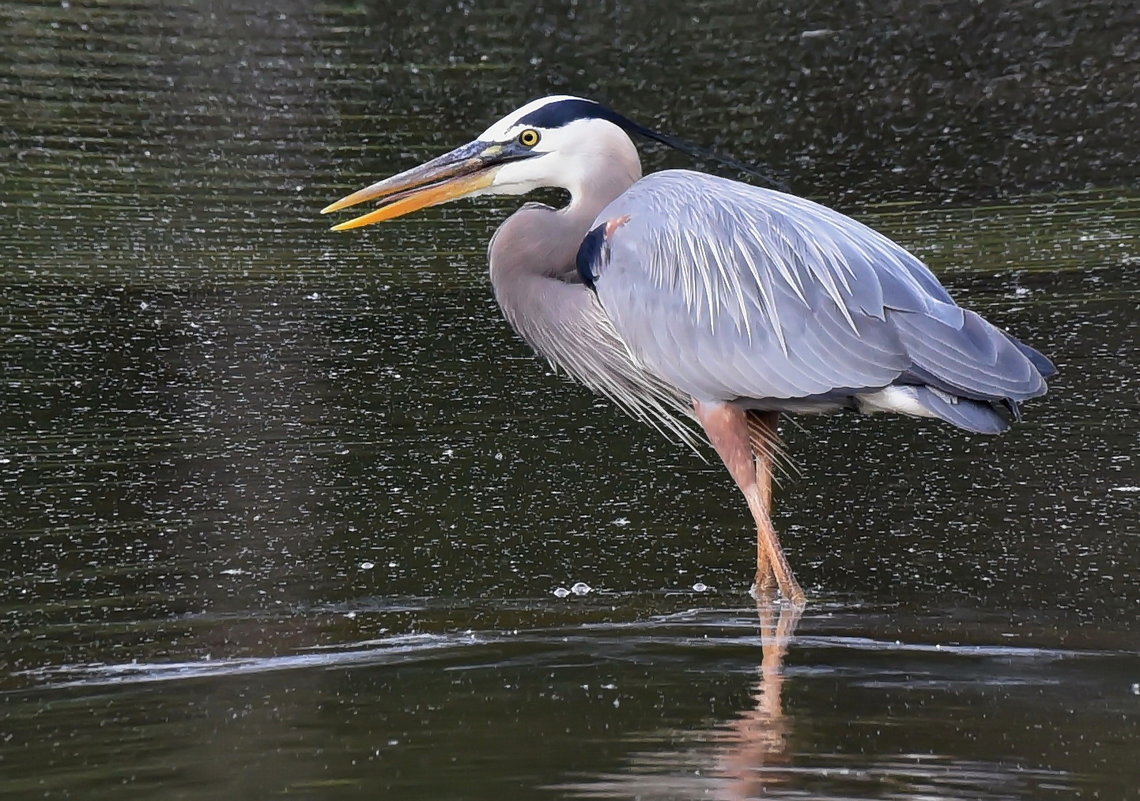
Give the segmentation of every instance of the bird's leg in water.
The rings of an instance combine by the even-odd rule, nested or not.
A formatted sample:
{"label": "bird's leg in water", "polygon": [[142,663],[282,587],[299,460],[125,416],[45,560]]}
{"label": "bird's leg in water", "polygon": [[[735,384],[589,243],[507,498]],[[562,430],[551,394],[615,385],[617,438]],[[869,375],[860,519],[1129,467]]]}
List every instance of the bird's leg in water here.
{"label": "bird's leg in water", "polygon": [[[693,401],[693,408],[710,441],[744,495],[757,526],[758,561],[757,590],[764,581],[758,570],[763,567],[774,576],[780,590],[787,599],[798,605],[804,604],[805,596],[797,582],[783,553],[769,515],[770,485],[762,492],[757,478],[760,471],[754,461],[746,410],[725,403]],[[774,439],[769,447],[776,448]],[[765,473],[770,477],[770,466]]]}

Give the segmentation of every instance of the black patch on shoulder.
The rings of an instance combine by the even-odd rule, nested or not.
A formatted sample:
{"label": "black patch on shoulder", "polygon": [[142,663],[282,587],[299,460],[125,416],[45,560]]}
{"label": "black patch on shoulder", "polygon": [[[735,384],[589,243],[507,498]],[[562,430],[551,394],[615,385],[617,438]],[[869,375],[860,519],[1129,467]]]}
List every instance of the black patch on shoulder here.
{"label": "black patch on shoulder", "polygon": [[604,251],[606,244],[606,223],[597,226],[588,233],[583,240],[577,253],[576,262],[578,273],[583,283],[592,290],[596,291],[595,281],[599,274],[595,270],[595,266],[599,266],[605,256]]}

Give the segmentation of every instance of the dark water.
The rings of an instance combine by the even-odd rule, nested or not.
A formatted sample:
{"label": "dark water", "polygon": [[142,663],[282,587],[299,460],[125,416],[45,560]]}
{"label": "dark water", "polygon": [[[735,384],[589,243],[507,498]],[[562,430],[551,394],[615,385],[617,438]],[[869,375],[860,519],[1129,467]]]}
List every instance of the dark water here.
{"label": "dark water", "polygon": [[[0,184],[0,794],[5,798],[617,798],[1008,799],[1135,798],[1140,780],[1140,543],[1137,94],[1140,31],[1132,4],[759,4],[354,4],[68,3],[0,3],[0,128],[6,161]],[[1053,356],[1062,371],[1022,424],[1001,439],[974,438],[923,420],[804,419],[784,430],[803,475],[783,485],[777,524],[812,602],[801,617],[749,600],[749,517],[722,469],[678,449],[543,369],[505,327],[485,285],[484,243],[515,202],[488,199],[435,210],[353,235],[332,235],[315,211],[348,190],[466,140],[522,101],[557,90],[593,95],[638,118],[772,169],[799,191],[858,215],[922,255],[961,300]],[[683,157],[647,150],[648,169],[685,164]]]}

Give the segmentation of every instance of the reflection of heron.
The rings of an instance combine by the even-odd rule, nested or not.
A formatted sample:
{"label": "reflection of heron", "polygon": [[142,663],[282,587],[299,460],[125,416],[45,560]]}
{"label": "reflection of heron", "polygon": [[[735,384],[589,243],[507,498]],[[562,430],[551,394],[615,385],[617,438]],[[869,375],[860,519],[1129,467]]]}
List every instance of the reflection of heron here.
{"label": "reflection of heron", "polygon": [[[764,797],[786,787],[792,791],[797,775],[795,751],[790,748],[796,716],[783,710],[784,657],[792,644],[803,607],[762,597],[756,599],[762,657],[747,703],[731,718],[706,729],[686,725],[626,734],[625,741],[650,745],[622,756],[623,767],[595,773],[551,787],[571,797],[637,799],[713,799],[731,801]],[[730,635],[731,659],[735,660],[737,637]],[[685,692],[691,702],[693,693]],[[737,685],[735,677],[728,682]]]}
{"label": "reflection of heron", "polygon": [[592,101],[557,95],[532,102],[492,125],[478,139],[436,159],[349,195],[324,209],[326,213],[376,198],[385,201],[379,209],[335,227],[346,230],[454,199],[482,194],[522,194],[541,187],[562,187],[572,198],[563,209],[527,203],[498,229],[489,247],[491,284],[508,321],[536,351],[595,391],[677,438],[692,442],[681,417],[695,417],[741,489],[758,526],[756,590],[772,590],[773,581],[796,604],[804,598],[781,549],[769,515],[778,412],[885,411],[938,418],[970,431],[996,434],[1009,426],[999,408],[1017,418],[1020,401],[1043,394],[1053,367],[1046,358],[955,303],[926,267],[900,246],[850,218],[801,198],[691,171],[670,170],[643,177],[631,132],[677,147],[677,141],[639,125]]}
{"label": "reflection of heron", "polygon": [[716,773],[730,780],[724,797],[734,799],[757,798],[767,784],[778,783],[782,778],[779,770],[790,762],[786,743],[789,725],[782,706],[783,660],[800,618],[800,607],[782,604],[777,611],[767,599],[759,598],[757,602],[763,656],[753,695],[754,705],[740,713],[716,738],[722,745]]}

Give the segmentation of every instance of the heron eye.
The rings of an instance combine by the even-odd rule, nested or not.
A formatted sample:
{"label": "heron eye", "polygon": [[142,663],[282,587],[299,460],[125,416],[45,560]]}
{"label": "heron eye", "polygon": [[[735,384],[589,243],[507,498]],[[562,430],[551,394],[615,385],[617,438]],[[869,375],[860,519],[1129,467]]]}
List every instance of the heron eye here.
{"label": "heron eye", "polygon": [[517,141],[524,146],[531,147],[536,146],[540,139],[540,135],[538,131],[529,128],[522,131],[517,137]]}

